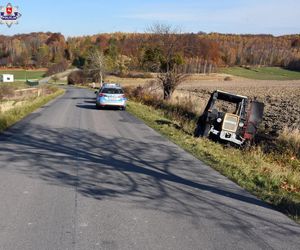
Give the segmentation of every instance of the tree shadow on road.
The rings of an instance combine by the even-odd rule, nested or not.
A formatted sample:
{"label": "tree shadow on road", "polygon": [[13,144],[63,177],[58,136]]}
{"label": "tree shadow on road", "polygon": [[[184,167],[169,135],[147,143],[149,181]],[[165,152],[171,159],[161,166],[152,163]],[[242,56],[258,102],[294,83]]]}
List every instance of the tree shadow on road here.
{"label": "tree shadow on road", "polygon": [[[254,226],[258,224],[268,229],[265,233],[274,236],[274,234],[291,236],[299,233],[299,227],[290,221],[284,220],[284,216],[270,219],[270,214],[277,215],[270,207],[241,189],[219,174],[190,156],[174,145],[165,143],[165,139],[161,137],[147,138],[147,142],[138,137],[133,139],[123,138],[121,136],[109,137],[100,136],[87,130],[71,129],[62,129],[58,130],[36,125],[32,125],[24,131],[20,128],[10,130],[0,137],[0,168],[25,174],[33,178],[39,178],[50,184],[70,188],[76,188],[77,192],[86,197],[99,200],[111,199],[121,202],[129,203],[136,207],[160,211],[193,218],[196,227],[201,220],[210,220],[235,234],[249,234]],[[248,236],[258,241],[257,234]],[[264,246],[263,241],[260,246]]]}

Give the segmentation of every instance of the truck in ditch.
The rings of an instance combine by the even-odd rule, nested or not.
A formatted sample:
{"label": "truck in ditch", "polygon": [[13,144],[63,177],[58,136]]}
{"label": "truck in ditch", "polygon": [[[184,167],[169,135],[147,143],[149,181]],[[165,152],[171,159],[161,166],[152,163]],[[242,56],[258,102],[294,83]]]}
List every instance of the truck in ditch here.
{"label": "truck in ditch", "polygon": [[264,108],[264,104],[256,100],[250,100],[247,96],[238,95],[218,90],[217,90],[212,93],[207,105],[203,113],[199,118],[197,124],[194,134],[197,137],[206,137],[213,138],[218,140],[232,143],[241,146],[253,142],[254,138],[257,133],[259,125],[262,121]]}

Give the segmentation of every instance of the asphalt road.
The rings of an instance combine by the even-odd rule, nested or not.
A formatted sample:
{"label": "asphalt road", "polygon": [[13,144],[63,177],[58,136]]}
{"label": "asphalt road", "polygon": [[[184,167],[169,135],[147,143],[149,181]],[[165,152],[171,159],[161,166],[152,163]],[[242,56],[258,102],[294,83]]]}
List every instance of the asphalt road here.
{"label": "asphalt road", "polygon": [[274,210],[169,141],[126,112],[115,110],[95,110],[94,105],[94,94],[84,89],[68,89],[66,94],[32,114],[0,136],[0,249],[10,250],[55,249],[181,249],[300,249],[300,226],[285,216]]}

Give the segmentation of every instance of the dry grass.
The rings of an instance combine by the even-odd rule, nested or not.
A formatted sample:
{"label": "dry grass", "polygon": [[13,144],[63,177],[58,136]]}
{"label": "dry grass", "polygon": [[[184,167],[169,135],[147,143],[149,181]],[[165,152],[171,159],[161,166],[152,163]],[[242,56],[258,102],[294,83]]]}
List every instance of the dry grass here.
{"label": "dry grass", "polygon": [[16,107],[22,106],[22,105],[27,102],[25,101],[19,101],[9,100],[11,101],[6,101],[0,102],[0,113],[3,113],[8,111]]}
{"label": "dry grass", "polygon": [[284,149],[289,149],[290,153],[292,158],[296,158],[300,159],[300,130],[298,129],[294,129],[284,128],[284,129],[280,134],[278,138],[278,145]]}

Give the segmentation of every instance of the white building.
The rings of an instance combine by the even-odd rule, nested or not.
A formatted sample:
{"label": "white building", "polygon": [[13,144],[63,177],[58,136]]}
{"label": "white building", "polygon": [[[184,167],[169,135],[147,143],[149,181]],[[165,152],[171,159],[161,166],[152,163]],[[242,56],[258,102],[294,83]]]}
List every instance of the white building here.
{"label": "white building", "polygon": [[10,74],[4,74],[0,75],[0,82],[14,82],[14,75]]}

